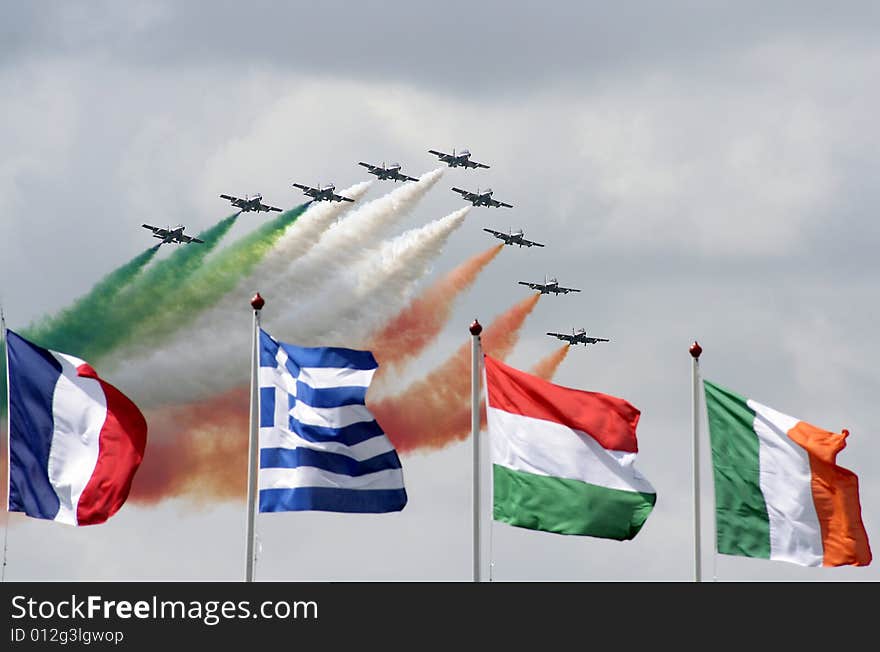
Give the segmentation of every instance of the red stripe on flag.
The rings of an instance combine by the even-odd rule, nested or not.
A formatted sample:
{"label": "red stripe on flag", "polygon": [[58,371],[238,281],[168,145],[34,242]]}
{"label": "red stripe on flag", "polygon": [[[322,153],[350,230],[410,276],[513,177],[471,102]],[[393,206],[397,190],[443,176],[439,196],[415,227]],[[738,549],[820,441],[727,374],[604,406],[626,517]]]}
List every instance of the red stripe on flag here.
{"label": "red stripe on flag", "polygon": [[147,425],[143,414],[131,400],[112,385],[101,379],[90,365],[82,364],[77,369],[80,376],[94,378],[100,383],[106,397],[107,415],[99,436],[99,452],[95,469],[80,498],[77,508],[77,520],[79,525],[101,524],[118,511],[128,497],[133,477],[143,458],[146,443]]}
{"label": "red stripe on flag", "polygon": [[485,354],[484,358],[489,406],[511,413],[533,418],[551,421],[588,434],[607,450],[638,453],[636,429],[640,416],[640,411],[624,399],[604,394],[563,387],[508,366]]}

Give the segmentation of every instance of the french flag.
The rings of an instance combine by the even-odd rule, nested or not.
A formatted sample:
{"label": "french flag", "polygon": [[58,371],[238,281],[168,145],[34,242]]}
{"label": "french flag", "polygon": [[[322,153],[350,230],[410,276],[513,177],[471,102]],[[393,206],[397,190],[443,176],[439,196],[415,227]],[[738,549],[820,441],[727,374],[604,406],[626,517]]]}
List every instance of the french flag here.
{"label": "french flag", "polygon": [[147,425],[142,413],[132,401],[112,385],[102,380],[91,366],[79,358],[40,347],[7,329],[6,333],[9,404],[9,511],[23,512],[29,516],[74,525],[89,525],[102,523],[119,510],[127,498],[133,477],[142,460],[146,443]]}

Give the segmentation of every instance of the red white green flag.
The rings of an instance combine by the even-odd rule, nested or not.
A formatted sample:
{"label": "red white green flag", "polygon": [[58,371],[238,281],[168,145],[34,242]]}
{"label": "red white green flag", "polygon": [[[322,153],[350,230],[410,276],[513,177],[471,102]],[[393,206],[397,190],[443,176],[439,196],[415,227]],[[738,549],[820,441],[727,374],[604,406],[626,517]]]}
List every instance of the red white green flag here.
{"label": "red white green flag", "polygon": [[641,412],[625,400],[612,396],[560,386],[508,366],[488,356],[484,356],[487,394],[487,419],[493,469],[493,518],[514,526],[563,534],[582,535],[621,540],[633,539],[640,530],[656,503],[656,490],[633,466],[638,449],[635,431]]}

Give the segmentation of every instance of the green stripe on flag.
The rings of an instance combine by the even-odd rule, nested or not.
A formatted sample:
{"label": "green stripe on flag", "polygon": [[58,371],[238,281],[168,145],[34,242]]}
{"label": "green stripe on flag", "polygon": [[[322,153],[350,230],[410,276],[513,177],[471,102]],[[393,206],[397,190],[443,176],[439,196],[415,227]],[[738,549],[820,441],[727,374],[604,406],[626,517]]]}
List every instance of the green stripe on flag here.
{"label": "green stripe on flag", "polygon": [[704,382],[714,472],[717,552],[725,554],[763,558],[770,558],[770,529],[766,504],[760,488],[759,441],[754,429],[755,412],[747,406],[747,399],[708,381]]}
{"label": "green stripe on flag", "polygon": [[602,487],[575,480],[538,475],[514,470],[495,464],[493,468],[494,484],[494,497],[493,518],[514,526],[563,534],[582,535],[628,541],[636,536],[656,503],[656,494],[643,493]]}

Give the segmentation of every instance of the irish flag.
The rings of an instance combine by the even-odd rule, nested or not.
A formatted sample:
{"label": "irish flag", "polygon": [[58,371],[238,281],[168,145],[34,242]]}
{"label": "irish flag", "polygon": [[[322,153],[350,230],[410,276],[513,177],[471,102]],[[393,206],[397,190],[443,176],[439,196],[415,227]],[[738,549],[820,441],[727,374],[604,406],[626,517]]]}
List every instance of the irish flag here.
{"label": "irish flag", "polygon": [[861,516],[857,475],[835,463],[837,454],[844,448],[847,432],[832,433],[777,411],[708,381],[704,381],[715,480],[717,552],[725,554],[771,559],[807,566],[868,565],[872,558]]}
{"label": "irish flag", "polygon": [[493,519],[518,527],[564,534],[628,540],[636,536],[655,505],[657,492],[633,466],[637,451],[636,428],[641,412],[625,400],[613,396],[563,387],[510,367],[488,356],[484,356],[487,394],[487,418],[494,482]]}

